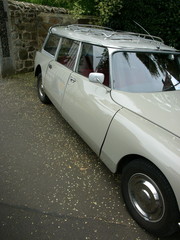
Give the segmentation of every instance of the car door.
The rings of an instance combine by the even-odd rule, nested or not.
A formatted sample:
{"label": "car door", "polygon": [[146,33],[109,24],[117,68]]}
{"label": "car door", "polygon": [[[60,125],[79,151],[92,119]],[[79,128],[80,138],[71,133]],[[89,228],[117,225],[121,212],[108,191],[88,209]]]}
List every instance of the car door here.
{"label": "car door", "polygon": [[49,62],[46,75],[45,85],[46,91],[51,100],[58,110],[61,111],[62,102],[67,83],[70,76],[74,67],[77,56],[77,54],[79,46],[79,42],[71,40],[72,39],[62,38],[61,41],[59,50],[55,59],[53,59]]}
{"label": "car door", "polygon": [[36,53],[35,62],[35,68],[36,70],[38,64],[39,65],[41,66],[41,71],[42,75],[43,85],[45,85],[45,79],[49,62],[53,60],[57,51],[59,44],[60,37],[57,35],[49,33],[47,36],[47,37],[41,51],[39,51]]}
{"label": "car door", "polygon": [[[76,72],[72,72],[67,85],[63,101],[62,110],[63,114],[66,119],[94,151],[99,154],[100,150],[108,128],[113,117],[120,107],[112,100],[110,95],[109,78],[109,63],[108,52],[106,48],[83,43],[79,63]],[[106,86],[102,84],[90,82],[88,78],[89,72],[101,72],[105,74],[105,82]]]}

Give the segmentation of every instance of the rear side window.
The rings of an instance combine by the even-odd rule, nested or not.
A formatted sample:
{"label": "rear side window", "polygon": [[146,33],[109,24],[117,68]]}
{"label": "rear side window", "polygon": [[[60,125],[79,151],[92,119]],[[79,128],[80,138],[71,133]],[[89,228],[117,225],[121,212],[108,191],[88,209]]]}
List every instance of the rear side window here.
{"label": "rear side window", "polygon": [[77,68],[78,73],[86,77],[88,77],[91,72],[96,72],[103,73],[105,77],[104,84],[108,86],[109,86],[109,57],[107,48],[90,44],[86,43],[83,43],[82,45],[82,49],[79,63],[78,70]]}
{"label": "rear side window", "polygon": [[50,34],[48,39],[45,44],[44,49],[46,51],[52,55],[55,56],[55,55],[58,45],[60,37],[54,34]]}
{"label": "rear side window", "polygon": [[65,38],[62,38],[62,41],[60,49],[58,54],[57,61],[62,64],[69,68],[69,69],[73,70],[77,56],[78,49],[79,45],[79,43],[80,42]]}

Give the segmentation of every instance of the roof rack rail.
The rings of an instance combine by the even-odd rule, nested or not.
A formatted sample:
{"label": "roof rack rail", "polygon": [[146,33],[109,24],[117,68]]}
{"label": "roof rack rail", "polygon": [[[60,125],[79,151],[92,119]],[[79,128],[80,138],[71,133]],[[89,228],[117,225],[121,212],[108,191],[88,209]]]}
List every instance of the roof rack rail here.
{"label": "roof rack rail", "polygon": [[110,28],[97,25],[81,24],[71,24],[73,25],[69,25],[68,24],[67,29],[74,31],[77,31],[89,33],[96,35],[104,35],[106,37],[110,37],[112,35],[113,29]]}
{"label": "roof rack rail", "polygon": [[52,25],[49,29],[50,33],[52,29],[56,27],[62,27],[64,25],[59,24],[56,24]]}
{"label": "roof rack rail", "polygon": [[127,35],[139,37],[149,40],[152,39],[150,40],[157,41],[162,43],[164,42],[163,39],[157,36],[150,35],[148,34],[139,33],[131,32],[127,32],[118,30],[111,36],[117,36],[116,40],[117,39],[118,41],[118,35],[121,36]]}
{"label": "roof rack rail", "polygon": [[113,29],[106,27],[98,25],[83,24],[70,24],[72,25],[68,25],[67,28],[75,31],[76,30],[81,30],[86,29],[90,31],[90,30],[94,29],[105,30],[109,31],[113,31]]}
{"label": "roof rack rail", "polygon": [[[76,32],[81,32],[88,33],[96,35],[102,35],[106,38],[112,40],[135,40],[135,36],[137,41],[137,38],[140,38],[146,40],[152,40],[152,42],[156,42],[163,43],[165,42],[159,37],[150,35],[150,34],[139,33],[124,31],[118,30],[114,31],[114,30],[110,28],[97,25],[81,24],[70,24],[72,25],[63,26],[68,30],[70,30]],[[62,26],[64,25],[58,24],[51,26],[50,31],[55,27]]]}
{"label": "roof rack rail", "polygon": [[157,41],[163,43],[163,41],[160,37],[149,35],[151,34],[136,33],[132,32],[120,31],[121,30],[114,31],[114,30],[110,28],[97,25],[79,24],[71,24],[73,25],[68,25],[67,28],[73,31],[78,31],[90,33],[97,35],[102,34],[100,35],[104,35],[107,39],[108,38],[112,40],[121,40],[123,39],[125,35],[129,35],[128,36],[129,41],[131,38],[130,36],[140,37],[145,39],[150,40]]}

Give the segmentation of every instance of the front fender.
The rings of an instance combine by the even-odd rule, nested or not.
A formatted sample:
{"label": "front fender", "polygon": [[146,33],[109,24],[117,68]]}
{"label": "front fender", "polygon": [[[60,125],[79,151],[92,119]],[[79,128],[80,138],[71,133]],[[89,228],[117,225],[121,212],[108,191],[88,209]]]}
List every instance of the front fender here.
{"label": "front fender", "polygon": [[180,176],[180,139],[176,136],[157,125],[128,110],[124,108],[118,112],[114,118],[109,128],[102,150],[100,157],[102,160],[112,172],[116,172],[118,165],[122,158],[128,155],[138,155],[143,157],[147,159],[156,165],[166,177],[173,189],[180,206],[180,194],[179,190]]}

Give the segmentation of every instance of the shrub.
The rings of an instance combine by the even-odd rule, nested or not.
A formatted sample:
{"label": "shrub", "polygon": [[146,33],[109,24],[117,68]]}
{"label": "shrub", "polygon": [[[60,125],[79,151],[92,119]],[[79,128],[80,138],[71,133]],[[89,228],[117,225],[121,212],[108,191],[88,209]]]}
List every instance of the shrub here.
{"label": "shrub", "polygon": [[180,37],[180,29],[179,25],[180,19],[180,1],[176,0],[138,0],[134,1],[130,0],[123,0],[123,7],[120,14],[116,13],[111,17],[110,17],[107,25],[114,28],[123,30],[132,31],[143,32],[134,22],[135,21],[145,28],[150,34],[160,36],[166,43],[171,45],[179,49],[180,49],[180,45],[179,41]]}
{"label": "shrub", "polygon": [[29,2],[59,7],[63,7],[69,9],[72,14],[77,18],[81,15],[95,15],[99,17],[99,23],[106,26],[116,29],[137,32],[142,32],[139,26],[134,23],[134,21],[142,26],[152,35],[156,35],[161,37],[168,44],[180,49],[180,45],[179,41],[180,37],[180,29],[179,25],[180,19],[180,0],[134,0],[136,1],[128,0],[92,0],[90,1],[84,0],[25,0],[23,1]]}

